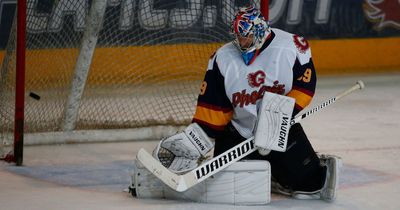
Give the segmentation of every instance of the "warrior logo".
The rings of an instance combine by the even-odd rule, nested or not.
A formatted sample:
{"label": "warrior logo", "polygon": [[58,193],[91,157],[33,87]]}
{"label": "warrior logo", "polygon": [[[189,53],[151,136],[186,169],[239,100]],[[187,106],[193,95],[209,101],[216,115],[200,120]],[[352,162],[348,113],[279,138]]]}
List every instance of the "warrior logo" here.
{"label": "warrior logo", "polygon": [[233,160],[240,159],[245,156],[250,152],[252,152],[255,146],[253,141],[249,141],[251,142],[242,143],[242,145],[236,148],[231,148],[229,152],[221,154],[217,159],[210,163],[208,162],[206,163],[198,169],[196,169],[196,176],[198,180],[203,177],[223,166],[229,164],[231,164]]}
{"label": "warrior logo", "polygon": [[257,72],[248,74],[247,79],[248,79],[248,83],[250,86],[251,87],[258,87],[263,84],[264,84],[266,75],[262,70],[258,70]]}
{"label": "warrior logo", "polygon": [[391,27],[395,28],[400,29],[400,0],[365,0],[364,7],[364,12],[367,18],[370,22],[375,24],[374,27],[375,30],[381,30],[386,27]]}
{"label": "warrior logo", "polygon": [[296,35],[294,35],[293,38],[295,45],[299,51],[299,52],[304,54],[309,47],[309,44],[306,39],[300,36]]}

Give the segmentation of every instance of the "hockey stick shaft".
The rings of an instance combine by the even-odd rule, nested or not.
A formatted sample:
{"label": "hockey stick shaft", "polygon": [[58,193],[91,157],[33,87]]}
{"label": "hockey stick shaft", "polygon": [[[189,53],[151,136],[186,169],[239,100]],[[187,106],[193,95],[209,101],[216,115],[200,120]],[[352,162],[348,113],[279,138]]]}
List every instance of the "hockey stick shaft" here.
{"label": "hockey stick shaft", "polygon": [[[137,157],[142,164],[153,174],[174,190],[180,192],[185,191],[190,188],[222,170],[258,149],[254,145],[254,137],[251,137],[221,154],[207,161],[198,167],[191,171],[190,171],[183,175],[176,174],[170,171],[154,158],[144,149],[139,150]],[[296,123],[331,104],[337,100],[351,93],[356,90],[364,88],[364,85],[362,81],[358,81],[356,85],[332,98],[318,106],[291,120],[291,124]]]}
{"label": "hockey stick shaft", "polygon": [[291,120],[291,125],[292,125],[299,122],[303,119],[326,107],[345,96],[351,93],[356,90],[362,89],[365,87],[363,82],[360,80],[361,81],[357,81],[356,85],[355,85],[348,89],[342,92],[336,96],[311,109],[307,111],[307,112],[303,114],[298,116]]}
{"label": "hockey stick shaft", "polygon": [[181,192],[185,191],[190,188],[222,170],[246,156],[252,152],[257,151],[253,141],[254,137],[251,137],[221,154],[207,161],[198,167],[182,175],[175,174],[165,167],[158,161],[149,153],[144,149],[140,149],[137,155],[137,159],[154,175],[158,178],[164,183],[176,191]]}

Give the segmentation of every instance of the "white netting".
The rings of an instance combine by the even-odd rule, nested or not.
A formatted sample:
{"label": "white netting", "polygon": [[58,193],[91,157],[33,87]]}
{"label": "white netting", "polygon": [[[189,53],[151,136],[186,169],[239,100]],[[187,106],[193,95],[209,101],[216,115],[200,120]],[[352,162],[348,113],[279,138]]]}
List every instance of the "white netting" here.
{"label": "white netting", "polygon": [[[231,39],[229,33],[229,24],[238,6],[249,4],[249,1],[225,0],[220,1],[202,0],[142,0],[138,1],[126,0],[108,0],[103,24],[98,39],[83,95],[80,102],[75,130],[135,128],[158,125],[184,125],[190,122],[194,111],[200,84],[205,72],[209,56],[220,46]],[[65,117],[67,99],[71,91],[71,84],[74,74],[74,70],[86,25],[85,21],[89,13],[92,0],[56,0],[50,1],[28,0],[27,21],[25,121],[25,133],[48,132],[62,132]],[[0,83],[0,137],[3,144],[12,144],[15,91],[15,30],[12,31],[1,69]],[[40,96],[40,100],[30,97],[30,93]]]}

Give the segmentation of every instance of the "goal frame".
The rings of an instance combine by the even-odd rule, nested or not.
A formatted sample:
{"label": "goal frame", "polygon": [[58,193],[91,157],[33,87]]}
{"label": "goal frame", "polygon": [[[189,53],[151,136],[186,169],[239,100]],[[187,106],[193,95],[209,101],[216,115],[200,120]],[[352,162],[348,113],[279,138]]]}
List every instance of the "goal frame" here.
{"label": "goal frame", "polygon": [[[23,165],[24,137],[25,98],[25,71],[26,41],[27,7],[27,0],[17,0],[17,27],[16,60],[16,75],[15,98],[15,106],[13,142],[13,154],[8,154],[4,159],[10,162],[15,162],[17,166]],[[65,121],[63,127],[64,131],[72,131],[74,128],[74,118],[76,118],[79,101],[83,91],[88,71],[84,69],[90,68],[90,60],[93,53],[97,37],[93,35],[97,33],[100,27],[95,24],[89,24],[94,26],[84,31],[84,36],[86,36],[87,42],[83,41],[79,57],[75,67],[74,86],[80,88],[73,88],[74,93],[71,93],[68,99],[67,110],[65,114]],[[98,2],[97,7],[91,6],[90,13],[98,12],[99,13],[105,9],[106,0],[102,1],[93,1]],[[268,19],[268,0],[260,0],[260,9],[264,16]],[[127,132],[133,134],[141,134],[149,131],[139,132],[136,130],[131,130]],[[173,129],[169,127],[165,129],[163,133],[171,133]],[[45,135],[37,134],[39,138],[45,137]],[[89,19],[96,16],[89,15]],[[79,136],[79,132],[74,134]],[[111,131],[115,133],[119,131]]]}
{"label": "goal frame", "polygon": [[15,93],[16,97],[15,102],[14,139],[14,153],[12,159],[16,164],[17,166],[21,166],[23,162],[23,156],[24,134],[24,124],[25,84],[25,58],[26,36],[26,28],[27,0],[17,0],[17,33],[16,66],[16,86]]}

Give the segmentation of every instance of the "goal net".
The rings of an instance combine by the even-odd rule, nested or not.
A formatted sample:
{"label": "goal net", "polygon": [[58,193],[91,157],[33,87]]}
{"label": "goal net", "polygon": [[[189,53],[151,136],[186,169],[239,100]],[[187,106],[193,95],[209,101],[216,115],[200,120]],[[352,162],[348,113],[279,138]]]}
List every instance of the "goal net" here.
{"label": "goal net", "polygon": [[[50,1],[28,0],[26,14],[25,93],[24,144],[40,144],[88,141],[98,141],[159,138],[174,132],[174,126],[181,126],[189,124],[193,115],[201,81],[204,75],[209,57],[218,47],[232,39],[229,33],[229,25],[234,13],[238,7],[250,4],[260,6],[260,1],[230,0],[213,1],[203,0],[98,0],[56,0]],[[13,154],[16,75],[16,21],[15,19],[1,65],[0,74],[0,157]],[[127,131],[126,136],[121,134]]]}

